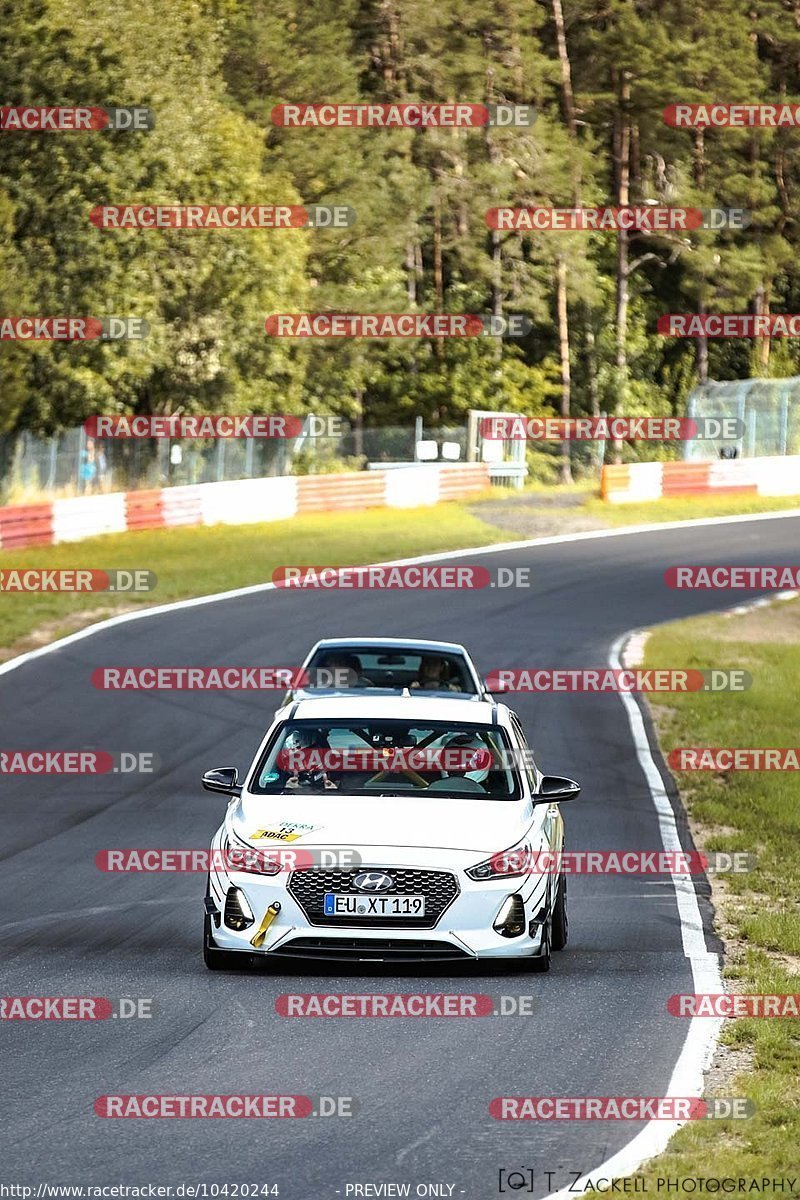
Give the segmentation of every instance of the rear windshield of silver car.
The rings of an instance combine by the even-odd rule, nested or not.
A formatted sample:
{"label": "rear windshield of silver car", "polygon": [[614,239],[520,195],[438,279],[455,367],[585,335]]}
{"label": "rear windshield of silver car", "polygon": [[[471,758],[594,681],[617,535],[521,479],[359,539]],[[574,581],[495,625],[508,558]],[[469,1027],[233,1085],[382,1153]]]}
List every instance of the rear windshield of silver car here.
{"label": "rear windshield of silver car", "polygon": [[314,689],[368,689],[401,690],[407,688],[412,691],[454,693],[477,695],[477,688],[463,656],[452,652],[399,652],[387,647],[340,647],[321,649],[314,655],[307,668],[309,679],[307,687]]}

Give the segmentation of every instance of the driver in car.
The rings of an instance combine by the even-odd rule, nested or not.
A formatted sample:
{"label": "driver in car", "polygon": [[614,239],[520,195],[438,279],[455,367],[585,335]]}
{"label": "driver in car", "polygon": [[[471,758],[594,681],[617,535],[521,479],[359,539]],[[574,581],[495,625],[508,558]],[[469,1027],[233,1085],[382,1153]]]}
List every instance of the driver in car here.
{"label": "driver in car", "polygon": [[[329,790],[338,790],[339,785],[330,776],[325,767],[315,765],[305,770],[295,765],[284,768],[287,776],[283,784],[284,790],[297,790],[302,787]],[[296,730],[287,740],[282,752],[288,756],[293,752],[308,752],[319,751],[320,755],[330,749],[327,736],[322,730]],[[279,753],[279,764],[281,758]]]}
{"label": "driver in car", "polygon": [[460,691],[461,689],[457,683],[449,681],[450,671],[450,664],[439,655],[428,655],[422,657],[420,664],[417,680],[411,683],[411,689],[446,691]]}
{"label": "driver in car", "polygon": [[448,764],[442,777],[430,784],[430,790],[443,791],[454,784],[459,792],[485,793],[489,788],[489,775],[493,757],[490,750],[479,737],[469,734],[458,734],[448,738],[444,745],[445,751],[452,751],[461,760],[454,764]]}
{"label": "driver in car", "polygon": [[340,652],[327,655],[318,671],[316,687],[349,688],[363,688],[371,686],[371,680],[362,674],[360,659],[354,654]]}

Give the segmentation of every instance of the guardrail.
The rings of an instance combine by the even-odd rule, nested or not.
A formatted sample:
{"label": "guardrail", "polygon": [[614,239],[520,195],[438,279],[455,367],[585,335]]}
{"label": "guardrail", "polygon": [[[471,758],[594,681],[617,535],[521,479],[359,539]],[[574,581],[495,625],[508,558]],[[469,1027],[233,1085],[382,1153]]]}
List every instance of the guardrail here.
{"label": "guardrail", "polygon": [[677,496],[747,494],[763,496],[800,495],[800,456],[773,456],[758,458],[686,462],[641,463],[605,466],[602,473],[601,492],[603,499],[616,504],[636,502]]}
{"label": "guardrail", "polygon": [[220,524],[241,524],[285,520],[302,513],[357,510],[379,507],[418,507],[475,495],[489,486],[489,474],[485,463],[411,465],[403,469],[337,475],[272,477],[63,499],[44,504],[0,508],[0,549],[11,549],[29,546],[75,542],[91,536],[134,530]]}

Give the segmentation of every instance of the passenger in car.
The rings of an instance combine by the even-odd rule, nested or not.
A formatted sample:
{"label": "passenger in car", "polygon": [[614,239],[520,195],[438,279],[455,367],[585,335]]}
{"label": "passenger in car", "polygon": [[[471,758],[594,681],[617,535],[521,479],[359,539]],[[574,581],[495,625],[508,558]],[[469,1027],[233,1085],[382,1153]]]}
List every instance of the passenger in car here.
{"label": "passenger in car", "polygon": [[458,683],[450,681],[450,664],[439,655],[425,655],[421,660],[417,679],[411,685],[411,689],[446,691],[461,691],[462,689]]}

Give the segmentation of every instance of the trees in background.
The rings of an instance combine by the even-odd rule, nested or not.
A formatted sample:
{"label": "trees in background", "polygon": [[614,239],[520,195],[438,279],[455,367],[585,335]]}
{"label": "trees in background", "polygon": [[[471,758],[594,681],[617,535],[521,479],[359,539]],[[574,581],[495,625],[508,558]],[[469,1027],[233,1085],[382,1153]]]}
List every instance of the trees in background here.
{"label": "trees in background", "polygon": [[[0,67],[3,104],[147,105],[157,113],[152,133],[0,134],[0,310],[4,313],[137,315],[150,321],[150,336],[140,343],[4,344],[0,353],[0,429],[53,429],[78,423],[92,411],[331,411],[358,425],[406,423],[417,413],[436,425],[459,422],[470,407],[527,411],[659,413],[678,411],[696,380],[796,372],[799,353],[792,342],[674,341],[656,334],[662,312],[797,311],[798,130],[681,130],[664,124],[663,107],[679,101],[791,101],[798,89],[800,29],[792,0],[719,0],[711,6],[698,0],[487,0],[307,0],[144,0],[134,11],[117,0],[22,0],[1,4],[7,45]],[[275,311],[408,311],[523,313],[533,324],[525,339],[285,342],[264,335],[263,317]],[[127,202],[271,202],[351,205],[358,221],[348,229],[240,232],[99,231],[87,219],[94,204]],[[750,228],[675,234],[503,232],[486,227],[485,211],[494,206],[642,203],[751,209]],[[270,124],[271,107],[286,102],[410,101],[535,104],[538,118],[532,127],[463,129],[287,129]]]}

